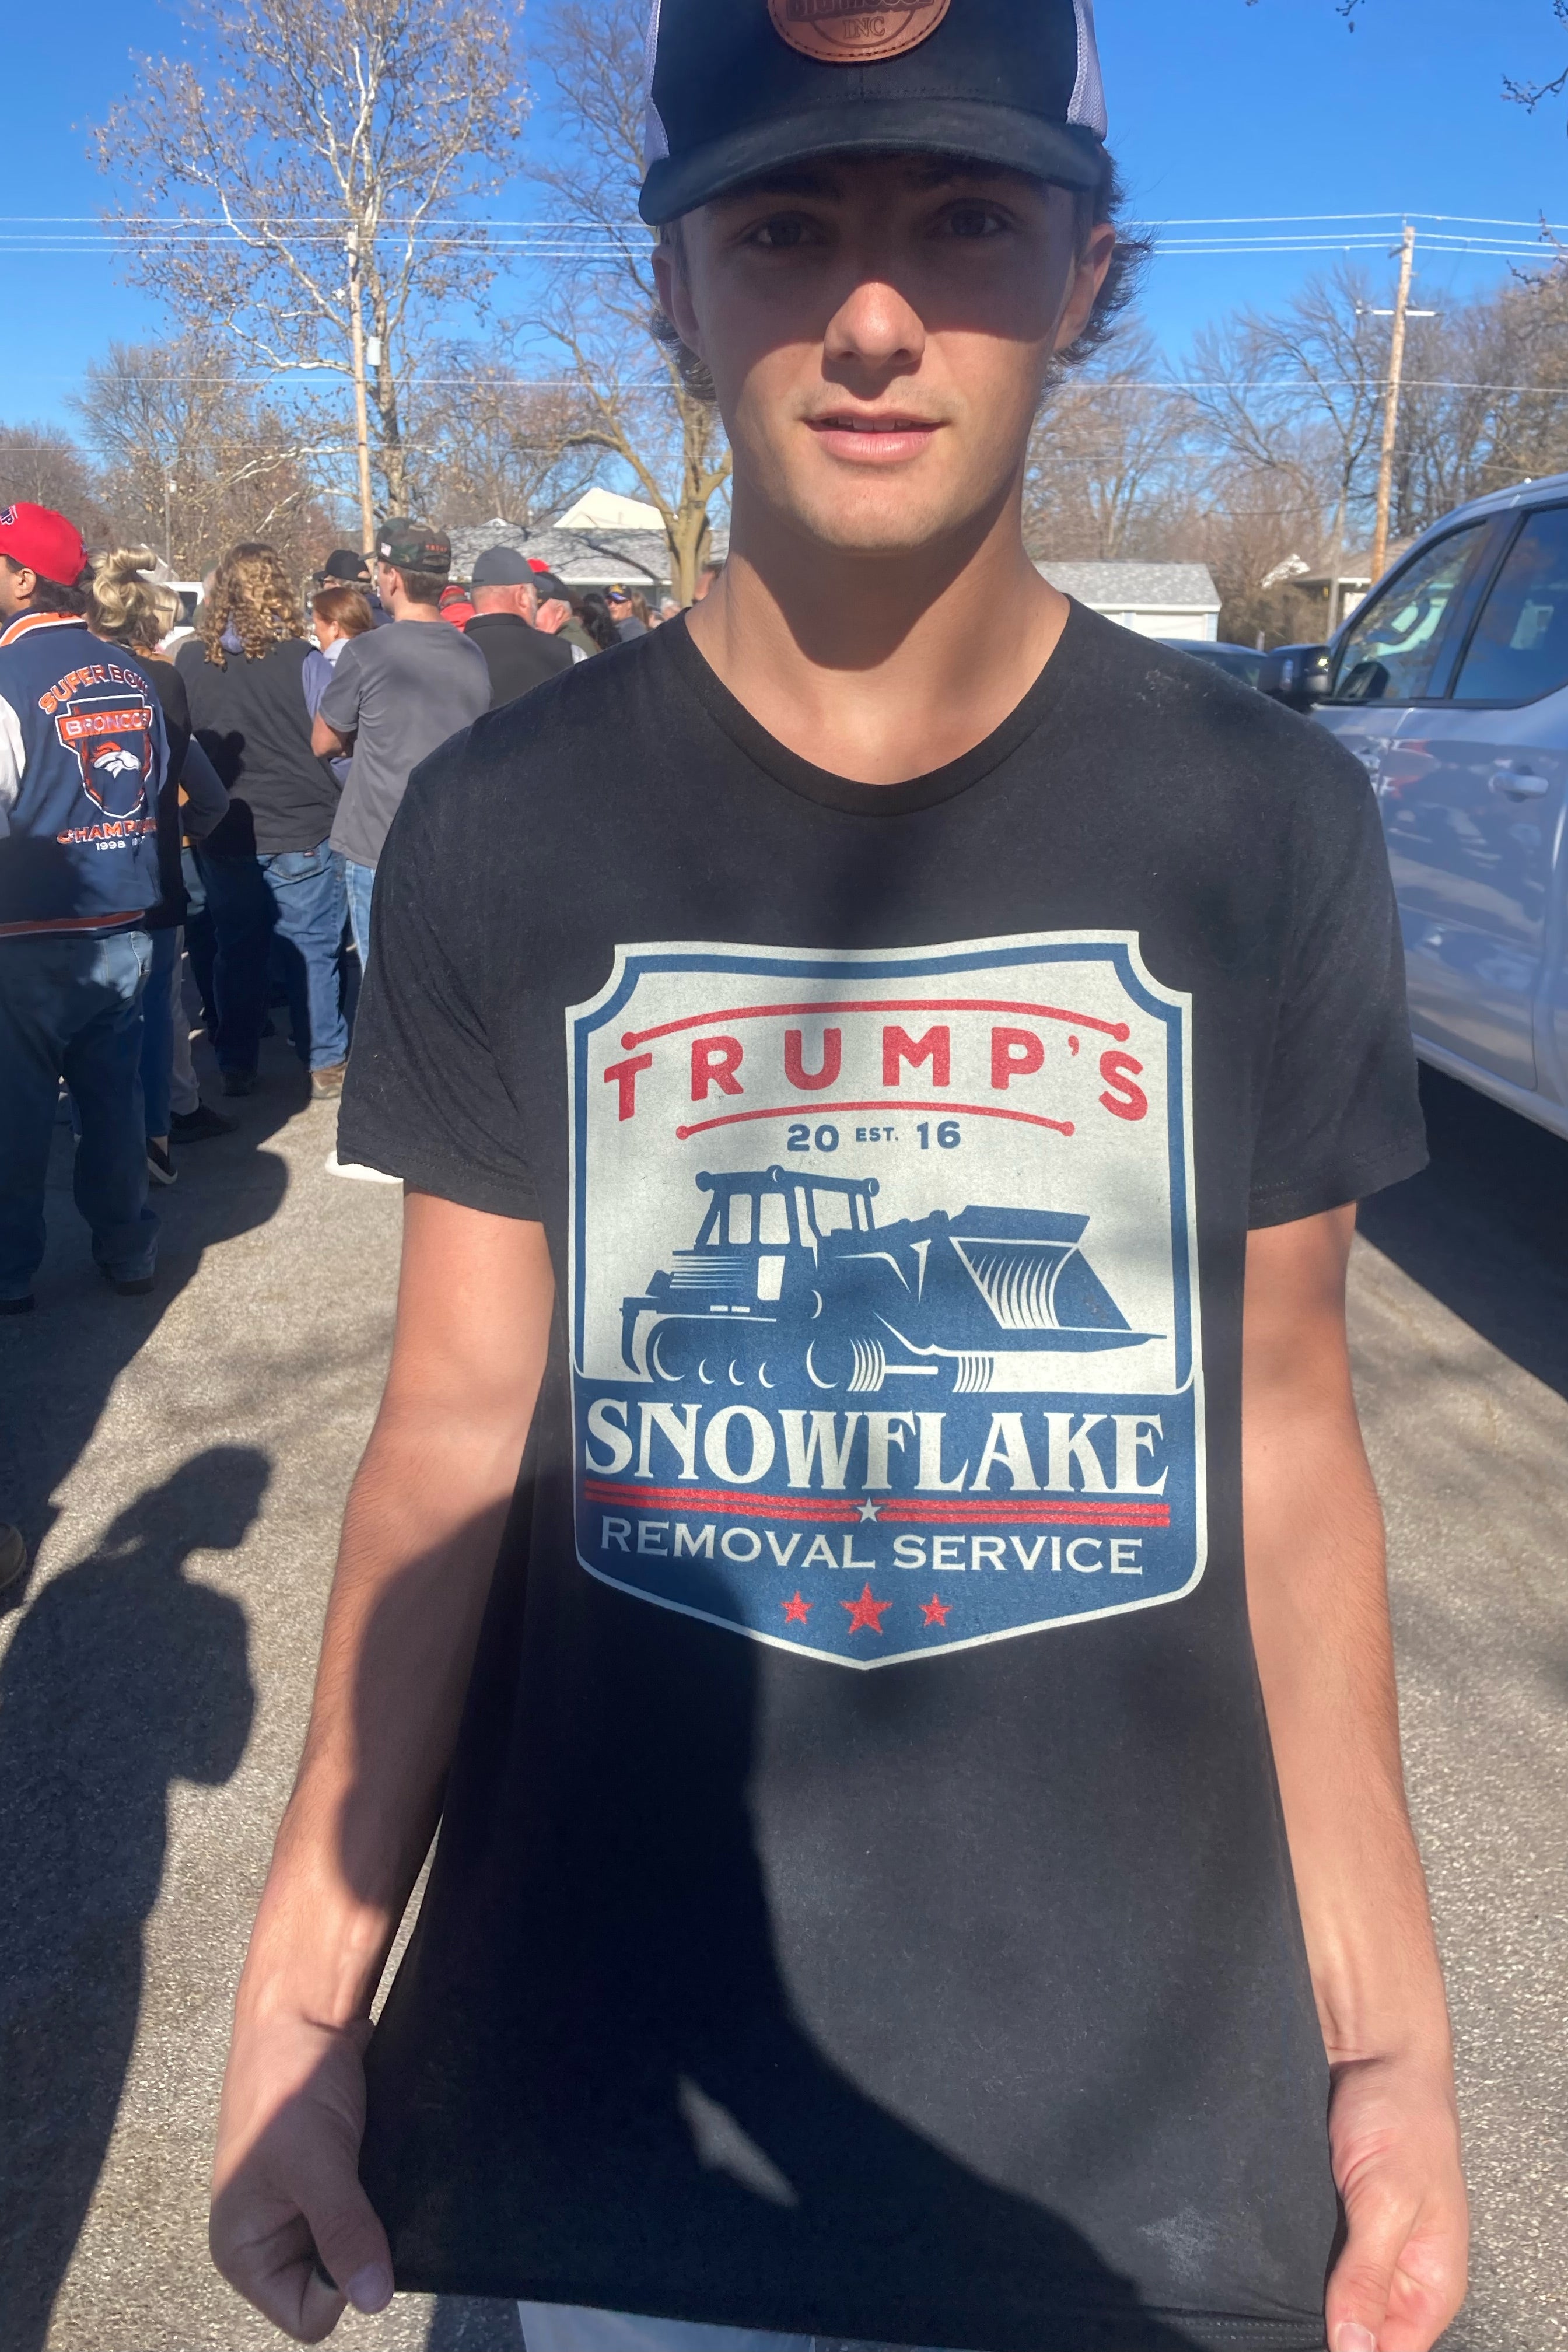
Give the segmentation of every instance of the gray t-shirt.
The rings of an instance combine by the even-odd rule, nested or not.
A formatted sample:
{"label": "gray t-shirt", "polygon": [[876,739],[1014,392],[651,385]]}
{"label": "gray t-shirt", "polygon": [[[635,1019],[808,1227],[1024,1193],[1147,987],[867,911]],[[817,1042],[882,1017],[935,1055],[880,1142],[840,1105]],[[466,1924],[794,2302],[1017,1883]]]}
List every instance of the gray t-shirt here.
{"label": "gray t-shirt", "polygon": [[400,621],[353,639],[344,648],[319,706],[321,716],[341,733],[355,737],[352,764],[330,840],[333,848],[354,863],[374,867],[412,771],[428,753],[489,708],[491,688],[489,668],[479,649],[448,622]]}

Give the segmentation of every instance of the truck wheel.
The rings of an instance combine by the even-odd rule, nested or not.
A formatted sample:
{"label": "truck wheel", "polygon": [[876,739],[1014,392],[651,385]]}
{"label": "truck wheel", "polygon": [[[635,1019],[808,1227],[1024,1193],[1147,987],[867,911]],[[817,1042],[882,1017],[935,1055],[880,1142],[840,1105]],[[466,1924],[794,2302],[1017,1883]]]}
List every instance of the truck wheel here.
{"label": "truck wheel", "polygon": [[656,1327],[647,1344],[647,1362],[656,1379],[668,1384],[676,1384],[686,1379],[693,1369],[696,1351],[690,1332],[679,1323],[665,1323]]}

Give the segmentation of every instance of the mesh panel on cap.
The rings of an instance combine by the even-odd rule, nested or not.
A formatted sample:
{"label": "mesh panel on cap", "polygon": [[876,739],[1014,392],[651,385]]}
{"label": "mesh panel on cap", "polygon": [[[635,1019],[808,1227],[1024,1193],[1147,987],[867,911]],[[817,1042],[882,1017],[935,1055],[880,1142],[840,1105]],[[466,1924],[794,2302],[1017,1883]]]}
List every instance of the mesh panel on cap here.
{"label": "mesh panel on cap", "polygon": [[658,51],[661,0],[650,0],[644,58],[644,132],[643,144],[645,170],[654,163],[667,158],[669,152],[668,135],[653,98],[653,89]]}
{"label": "mesh panel on cap", "polygon": [[1109,126],[1105,93],[1098,50],[1094,15],[1094,0],[1074,0],[1079,37],[1079,69],[1068,113],[1068,121],[1087,128],[1100,140],[1106,139]]}

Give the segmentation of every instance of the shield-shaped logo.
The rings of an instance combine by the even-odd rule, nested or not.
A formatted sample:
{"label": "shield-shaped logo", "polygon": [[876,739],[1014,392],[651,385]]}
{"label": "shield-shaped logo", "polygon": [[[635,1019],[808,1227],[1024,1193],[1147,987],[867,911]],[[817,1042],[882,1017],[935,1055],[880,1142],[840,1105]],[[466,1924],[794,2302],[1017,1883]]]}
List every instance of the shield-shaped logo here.
{"label": "shield-shaped logo", "polygon": [[85,794],[110,820],[131,821],[144,814],[147,807],[147,782],[152,773],[153,754],[153,713],[150,704],[120,684],[74,694],[54,709],[54,723],[59,741],[76,757]]}
{"label": "shield-shaped logo", "polygon": [[1205,1567],[1204,1417],[1191,1147],[1189,1001],[1151,979],[1130,936],[1059,934],[906,951],[837,954],[717,946],[624,948],[603,994],[568,1013],[572,1090],[571,1294],[578,1558],[589,1572],[641,1598],[828,1661],[861,1667],[918,1658],[1179,1599]]}

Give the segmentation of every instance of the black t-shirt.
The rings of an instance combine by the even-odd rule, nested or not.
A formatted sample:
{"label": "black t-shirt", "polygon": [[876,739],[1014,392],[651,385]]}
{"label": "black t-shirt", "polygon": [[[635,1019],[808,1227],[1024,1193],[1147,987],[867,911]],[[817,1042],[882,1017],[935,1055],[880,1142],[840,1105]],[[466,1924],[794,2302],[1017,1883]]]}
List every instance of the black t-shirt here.
{"label": "black t-shirt", "polygon": [[248,856],[314,849],[330,835],[338,808],[340,791],[325,761],[312,752],[310,721],[300,677],[310,646],[301,638],[284,639],[253,660],[236,646],[220,664],[209,661],[203,642],[193,638],[181,643],[175,665],[186,690],[193,730],[230,796],[230,810],[201,845],[213,856]]}
{"label": "black t-shirt", "polygon": [[479,614],[465,625],[464,634],[479,646],[489,667],[492,688],[490,709],[497,709],[573,665],[572,647],[559,637],[541,631],[513,613]]}
{"label": "black t-shirt", "polygon": [[1387,866],[1365,776],[1328,736],[1226,678],[1074,609],[1058,652],[1020,707],[974,751],[925,778],[874,789],[817,771],[764,733],[672,625],[481,720],[416,771],[379,871],[377,938],[343,1105],[341,1150],[476,1210],[544,1221],[559,1284],[552,1359],[496,1573],[421,1921],[371,2047],[366,2173],[407,2287],[524,2295],[750,2326],[991,2352],[1317,2352],[1336,2209],[1324,2130],[1327,2084],[1245,1608],[1240,1501],[1240,1327],[1246,1232],[1343,1203],[1414,1171],[1425,1157]]}

